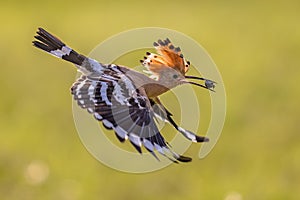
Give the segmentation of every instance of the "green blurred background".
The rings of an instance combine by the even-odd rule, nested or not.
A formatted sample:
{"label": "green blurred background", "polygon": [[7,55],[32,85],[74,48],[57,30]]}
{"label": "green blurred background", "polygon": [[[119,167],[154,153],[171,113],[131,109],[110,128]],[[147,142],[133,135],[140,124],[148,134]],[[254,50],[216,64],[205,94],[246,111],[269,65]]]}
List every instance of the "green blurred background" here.
{"label": "green blurred background", "polygon": [[[54,1],[46,3],[39,1],[1,1],[0,6],[1,29],[0,34],[0,53],[1,63],[0,88],[1,92],[0,117],[1,135],[0,142],[0,199],[50,199],[74,200],[93,199],[219,199],[230,200],[253,199],[300,199],[300,159],[299,132],[300,96],[298,82],[300,75],[299,61],[300,49],[300,1],[157,1]],[[69,90],[77,71],[71,66],[33,48],[31,42],[38,26],[43,27],[54,33],[80,52],[88,53],[100,42],[115,34],[128,29],[151,26],[170,28],[184,33],[196,40],[207,50],[216,63],[223,77],[227,94],[227,117],[223,132],[216,146],[204,160],[197,159],[200,145],[193,145],[188,152],[194,159],[193,163],[176,165],[148,174],[129,174],[116,171],[105,166],[97,161],[86,151],[77,134],[72,116],[71,97]]]}

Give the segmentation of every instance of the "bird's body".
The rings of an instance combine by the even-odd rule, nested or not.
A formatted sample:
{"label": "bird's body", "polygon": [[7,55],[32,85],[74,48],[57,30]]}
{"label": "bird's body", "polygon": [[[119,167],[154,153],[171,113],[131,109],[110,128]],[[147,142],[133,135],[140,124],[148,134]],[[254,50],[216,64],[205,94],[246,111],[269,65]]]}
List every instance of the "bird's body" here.
{"label": "bird's body", "polygon": [[[151,73],[150,78],[144,74],[129,68],[112,64],[103,64],[93,59],[77,53],[57,38],[40,27],[35,37],[38,41],[33,41],[33,45],[55,56],[75,64],[82,75],[72,86],[71,92],[79,106],[87,110],[108,129],[113,129],[118,139],[122,142],[128,139],[139,152],[142,152],[141,147],[143,146],[157,158],[155,151],[157,151],[174,162],[179,161],[186,162],[192,159],[179,155],[170,149],[170,147],[160,133],[154,121],[154,117],[156,116],[172,125],[187,138],[194,142],[201,142],[208,141],[208,138],[199,136],[178,126],[172,119],[172,115],[161,103],[158,96],[179,85],[185,83],[191,83],[211,90],[214,86],[214,82],[206,79],[190,76],[185,76],[190,64],[183,56],[179,47],[174,47],[168,38],[163,41],[153,42],[158,54],[148,53],[141,62]],[[187,78],[197,79],[205,81],[205,86],[195,83],[187,81]]]}

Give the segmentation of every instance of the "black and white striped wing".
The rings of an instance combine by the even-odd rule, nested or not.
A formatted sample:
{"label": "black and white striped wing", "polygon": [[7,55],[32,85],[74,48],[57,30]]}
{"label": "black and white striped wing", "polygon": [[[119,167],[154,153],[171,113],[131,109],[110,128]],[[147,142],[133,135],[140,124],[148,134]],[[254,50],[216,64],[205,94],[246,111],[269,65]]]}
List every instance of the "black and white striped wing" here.
{"label": "black and white striped wing", "polygon": [[80,107],[87,109],[89,113],[93,114],[96,119],[103,122],[102,123],[106,129],[113,129],[118,139],[122,142],[128,139],[136,149],[138,152],[142,153],[141,147],[143,146],[158,159],[154,151],[157,151],[176,163],[176,160],[184,162],[190,161],[190,158],[179,155],[171,150],[167,143],[159,131],[154,121],[154,114],[148,98],[143,90],[136,88],[134,84],[129,77],[122,73],[116,65],[108,65],[106,72],[105,70],[101,76],[88,76],[82,75],[72,86],[71,91],[75,99]]}
{"label": "black and white striped wing", "polygon": [[154,121],[154,114],[148,98],[145,92],[142,88],[138,89],[130,78],[126,73],[130,74],[130,70],[114,65],[104,65],[92,59],[78,53],[64,43],[59,39],[42,28],[39,28],[33,42],[34,46],[47,52],[52,55],[75,64],[79,71],[84,74],[72,85],[72,93],[75,99],[82,108],[86,109],[93,114],[96,119],[102,122],[105,127],[109,129],[113,129],[120,141],[124,141],[128,139],[140,153],[142,145],[157,158],[154,152],[155,150],[172,160],[176,162],[176,160],[186,162],[192,159],[177,154],[170,149],[165,140],[160,133]]}
{"label": "black and white striped wing", "polygon": [[199,136],[194,133],[179,126],[176,123],[173,119],[172,116],[173,116],[171,112],[166,109],[160,101],[158,97],[153,98],[155,99],[150,99],[150,102],[154,112],[155,116],[156,116],[163,121],[170,123],[171,125],[185,137],[191,141],[194,142],[198,143],[199,142],[208,142],[209,140],[210,139],[202,136]]}

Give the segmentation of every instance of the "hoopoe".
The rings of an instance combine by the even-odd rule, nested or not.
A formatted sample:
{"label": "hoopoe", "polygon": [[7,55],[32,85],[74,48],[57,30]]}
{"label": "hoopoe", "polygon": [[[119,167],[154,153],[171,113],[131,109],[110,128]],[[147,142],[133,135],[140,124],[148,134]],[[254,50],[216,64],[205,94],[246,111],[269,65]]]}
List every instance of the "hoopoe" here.
{"label": "hoopoe", "polygon": [[[33,43],[34,46],[47,52],[52,55],[67,61],[73,63],[82,74],[71,87],[71,92],[80,107],[86,110],[93,115],[96,120],[101,121],[104,127],[108,129],[113,129],[118,139],[122,142],[129,140],[138,152],[142,154],[142,145],[146,149],[158,160],[155,150],[174,162],[188,162],[193,159],[180,155],[173,151],[160,132],[155,122],[157,118],[171,124],[173,127],[187,138],[193,142],[209,142],[208,138],[197,135],[177,125],[172,118],[172,114],[166,109],[160,101],[158,96],[179,85],[188,83],[202,87],[212,91],[215,86],[215,82],[204,78],[185,75],[189,68],[190,62],[185,59],[179,47],[175,47],[168,38],[164,40],[159,40],[153,44],[158,54],[147,52],[145,57],[141,62],[151,75],[149,76],[124,66],[112,64],[104,64],[78,53],[60,40],[42,28],[38,28],[37,34]],[[188,79],[204,80],[204,85],[188,81]]]}

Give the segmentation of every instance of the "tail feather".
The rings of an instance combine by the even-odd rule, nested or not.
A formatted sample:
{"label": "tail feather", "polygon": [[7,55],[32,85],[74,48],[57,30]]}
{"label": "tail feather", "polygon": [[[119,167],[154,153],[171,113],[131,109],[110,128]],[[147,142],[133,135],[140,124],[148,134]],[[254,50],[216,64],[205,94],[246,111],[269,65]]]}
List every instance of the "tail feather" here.
{"label": "tail feather", "polygon": [[65,45],[62,41],[48,32],[42,28],[38,28],[37,34],[34,38],[37,40],[33,41],[34,46],[47,52],[57,57],[61,58],[65,60],[73,63],[80,66],[86,58],[86,57],[78,53],[69,47]]}

